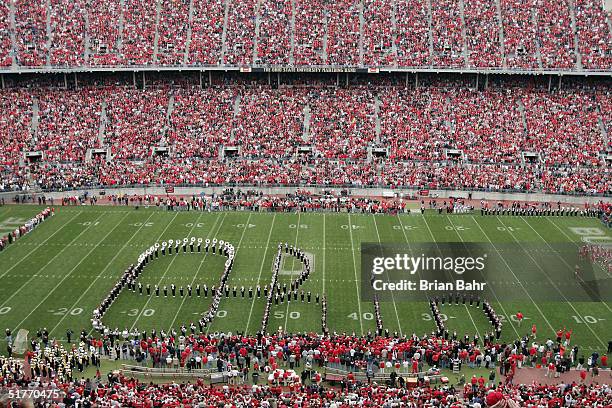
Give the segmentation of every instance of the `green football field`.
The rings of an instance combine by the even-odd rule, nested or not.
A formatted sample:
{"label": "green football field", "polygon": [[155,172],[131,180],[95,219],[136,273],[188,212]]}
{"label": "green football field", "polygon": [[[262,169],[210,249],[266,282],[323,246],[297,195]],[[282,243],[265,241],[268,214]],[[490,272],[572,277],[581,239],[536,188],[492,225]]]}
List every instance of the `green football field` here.
{"label": "green football field", "polygon": [[[231,242],[237,249],[234,268],[229,278],[229,287],[265,285],[270,282],[272,265],[278,244],[286,242],[300,247],[313,256],[314,270],[302,288],[313,293],[312,303],[292,302],[272,307],[268,331],[281,327],[290,332],[321,332],[321,307],[314,302],[314,295],[326,293],[328,300],[328,326],[331,331],[365,333],[375,330],[373,302],[360,299],[360,242],[404,243],[427,242],[484,242],[495,245],[515,243],[527,249],[535,243],[543,245],[572,241],[612,239],[612,233],[596,219],[573,217],[527,217],[464,215],[373,215],[330,213],[168,212],[156,208],[106,207],[57,207],[56,215],[0,254],[0,329],[28,329],[32,337],[38,328],[46,327],[54,338],[64,339],[66,329],[91,331],[91,313],[128,266],[136,261],[138,254],[156,242],[187,237],[216,238]],[[554,336],[554,331],[564,327],[575,330],[571,342],[582,345],[584,350],[605,350],[612,334],[612,299],[596,302],[569,301],[559,289],[559,300],[540,300],[542,287],[516,268],[516,260],[501,253],[505,265],[499,273],[508,279],[508,291],[520,291],[525,300],[501,303],[495,298],[489,300],[506,322],[501,336],[509,341],[530,332],[532,323],[537,325],[539,340]],[[104,317],[104,323],[111,328],[166,329],[197,321],[199,315],[208,308],[210,297],[150,297],[125,290]],[[218,285],[224,258],[211,255],[183,253],[153,260],[141,275],[140,282],[154,286]],[[255,333],[259,330],[265,303],[264,298],[232,297],[223,299],[210,331]],[[384,327],[402,334],[421,334],[435,330],[426,302],[381,301],[381,310]],[[448,329],[461,335],[479,333],[481,338],[491,327],[480,309],[462,305],[441,307]],[[40,206],[0,206],[0,233],[4,234],[39,211]],[[291,281],[299,265],[287,257],[281,268],[280,283]],[[546,275],[554,289],[568,283],[562,277]],[[511,318],[519,310],[527,317],[521,327]],[[540,258],[535,253],[528,261],[539,267]]]}

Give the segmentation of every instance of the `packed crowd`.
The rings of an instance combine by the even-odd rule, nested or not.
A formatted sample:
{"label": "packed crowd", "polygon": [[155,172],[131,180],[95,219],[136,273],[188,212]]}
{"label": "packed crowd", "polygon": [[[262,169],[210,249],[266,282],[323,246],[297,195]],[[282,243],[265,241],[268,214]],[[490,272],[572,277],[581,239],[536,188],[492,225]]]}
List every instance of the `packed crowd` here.
{"label": "packed crowd", "polygon": [[83,65],[85,58],[85,29],[88,19],[86,13],[87,9],[85,0],[52,0],[50,3],[50,22],[52,33],[49,54],[49,61],[51,65],[62,66],[60,65],[75,66],[79,66]]}
{"label": "packed crowd", "polygon": [[[458,165],[454,163],[430,163],[425,167],[422,162],[387,162],[377,165],[377,171],[371,163],[354,163],[343,161],[316,160],[309,163],[287,160],[281,161],[268,159],[250,160],[227,160],[223,161],[194,159],[178,160],[165,158],[152,160],[143,163],[128,161],[107,163],[99,162],[84,165],[80,163],[36,164],[25,170],[3,173],[0,185],[4,190],[28,192],[32,186],[55,190],[71,188],[156,184],[213,186],[226,185],[251,186],[319,186],[336,188],[343,187],[383,187],[393,189],[403,188],[502,191],[597,195],[610,194],[612,187],[608,168],[596,168],[552,167],[509,165]],[[28,176],[32,177],[33,182],[28,182]]]}
{"label": "packed crowd", "polygon": [[[68,344],[67,348],[42,334],[35,336],[23,361],[0,357],[0,384],[5,390],[13,387],[56,390],[60,399],[84,402],[88,401],[101,405],[140,406],[144,404],[175,406],[200,403],[211,405],[244,402],[248,406],[270,406],[277,404],[308,406],[403,406],[416,407],[430,404],[443,407],[462,406],[467,403],[482,406],[505,406],[514,402],[521,406],[572,406],[581,407],[606,406],[612,403],[612,392],[610,386],[593,381],[588,385],[583,382],[569,382],[558,385],[512,384],[514,373],[530,361],[553,361],[557,364],[580,364],[577,346],[564,354],[564,346],[559,339],[536,343],[524,338],[512,343],[500,343],[488,337],[483,344],[468,337],[462,338],[455,333],[448,339],[431,336],[359,336],[335,333],[328,335],[274,333],[269,335],[246,336],[219,333],[181,335],[175,332],[121,332],[106,329],[98,340],[82,332],[78,342]],[[205,385],[201,378],[194,383],[145,384],[118,374],[109,373],[107,381],[100,381],[100,360],[104,355],[143,364],[151,363],[156,367],[180,367],[223,373],[227,376],[232,372],[239,373],[238,385],[233,386]],[[441,385],[426,384],[422,379],[415,384],[407,384],[405,377],[410,373],[422,373],[433,368],[457,363],[462,365],[485,366],[492,370],[488,378],[474,376],[467,382],[462,378],[457,385],[443,381]],[[340,380],[340,387],[330,387],[320,373],[323,367],[344,369],[350,372]],[[96,378],[77,380],[83,370],[90,366],[98,368]],[[589,358],[588,370],[607,363],[594,352]],[[239,385],[254,373],[265,377],[261,386],[253,375],[254,385]],[[386,373],[387,382],[381,385],[374,381],[374,373]],[[355,374],[359,371],[368,371],[367,380],[358,380]],[[295,376],[287,384],[284,373]],[[497,380],[496,366],[505,381]],[[301,375],[291,374],[302,367]]]}
{"label": "packed crowd", "polygon": [[[251,65],[316,65],[509,68],[546,69],[608,69],[612,64],[611,17],[599,0],[579,0],[572,2],[561,0],[501,0],[499,9],[493,2],[470,0],[464,2],[415,0],[317,1],[268,0],[257,3],[241,0],[232,1],[227,6],[221,1],[159,1],[151,0],[121,2],[102,0],[93,5],[83,0],[24,1],[14,0],[14,8],[4,4],[0,7],[0,66],[8,67],[15,63],[22,66],[147,65]],[[8,24],[14,16],[15,28]]]}
{"label": "packed crowd", "polygon": [[[553,92],[523,88],[491,88],[480,92],[463,87],[434,87],[418,88],[362,86],[345,89],[327,86],[273,87],[235,85],[204,88],[182,86],[174,89],[153,87],[143,90],[117,86],[71,90],[5,90],[0,93],[3,114],[0,120],[0,190],[26,190],[34,186],[51,189],[104,185],[151,184],[217,184],[367,186],[535,191],[559,193],[607,194],[612,190],[606,154],[612,147],[606,136],[612,128],[612,106],[608,89],[571,89]],[[24,152],[41,152],[35,160],[24,158]],[[97,148],[98,154],[87,154]]]}
{"label": "packed crowd", "polygon": [[10,8],[8,2],[3,2],[0,6],[0,67],[9,67],[12,63],[12,57],[10,56],[11,44],[11,40],[9,26],[10,28],[9,22]]}

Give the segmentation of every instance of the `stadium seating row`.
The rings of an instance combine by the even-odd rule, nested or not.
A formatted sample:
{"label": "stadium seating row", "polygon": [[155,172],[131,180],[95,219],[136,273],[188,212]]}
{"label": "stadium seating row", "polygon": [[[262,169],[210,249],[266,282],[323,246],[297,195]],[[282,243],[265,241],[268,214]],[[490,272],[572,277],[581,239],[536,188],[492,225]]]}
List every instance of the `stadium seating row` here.
{"label": "stadium seating row", "polygon": [[398,0],[345,0],[329,2],[318,0],[213,1],[191,0],[101,0],[93,3],[83,0],[11,0],[0,5],[0,67],[156,65],[293,65],[302,66],[325,65],[390,67],[448,67],[548,69],[608,69],[612,64],[612,19],[599,0],[498,0],[491,2],[480,0]]}

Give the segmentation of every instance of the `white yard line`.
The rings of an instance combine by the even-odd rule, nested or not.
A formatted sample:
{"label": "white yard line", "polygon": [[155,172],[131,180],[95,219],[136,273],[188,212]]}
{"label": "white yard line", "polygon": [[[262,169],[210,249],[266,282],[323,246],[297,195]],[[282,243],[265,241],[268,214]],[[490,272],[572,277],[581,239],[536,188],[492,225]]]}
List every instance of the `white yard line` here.
{"label": "white yard line", "polygon": [[[91,250],[84,256],[81,259],[51,290],[47,292],[47,294],[30,312],[15,328],[13,331],[14,332],[37,310],[57,289],[83,262],[92,253],[98,248],[99,244],[105,240],[116,228],[120,226],[123,220],[127,217],[128,213],[126,213],[116,225],[100,240],[99,240],[97,244],[93,246]],[[83,232],[89,229],[94,223],[93,221]],[[101,215],[95,220],[97,221],[102,215]]]}
{"label": "white yard line", "polygon": [[[235,260],[237,260],[237,255],[246,231],[248,229],[252,213],[253,212],[249,212],[249,215],[246,222],[239,241],[237,247],[235,247]],[[207,329],[206,334],[208,334],[212,325],[212,321],[208,326]],[[229,282],[229,276],[228,278],[228,284]],[[214,293],[211,295],[214,296]]]}
{"label": "white yard line", "polygon": [[[68,310],[72,310],[85,296],[111,265],[123,250],[128,247],[128,243],[136,236],[153,215],[153,211],[146,220],[142,224],[124,244],[115,254],[114,256],[106,265],[102,270],[91,283],[88,287],[79,297]],[[53,333],[64,320],[68,316],[68,312],[61,317],[61,318],[57,324],[49,332],[51,336]]]}
{"label": "white yard line", "polygon": [[553,333],[556,332],[554,328],[543,312],[526,289],[521,280],[517,276],[509,265],[496,246],[491,240],[482,227],[476,220],[472,214],[472,220],[476,223],[483,234],[498,254],[500,258],[504,263],[509,272],[511,273],[518,285],[522,288],[525,293],[529,298]]}
{"label": "white yard line", "polygon": [[[215,217],[215,222],[210,229],[209,234],[213,237],[220,231],[226,216],[227,216],[227,213],[224,213],[218,228],[214,235],[212,232],[215,228],[219,219],[220,215],[218,213],[216,219]],[[168,328],[169,333],[176,322],[176,321],[185,303],[187,296],[183,296],[183,299],[181,300],[181,304],[174,315],[172,322]],[[193,286],[202,266],[207,257],[208,259],[208,252],[204,254],[196,272],[193,276],[189,285],[193,287]],[[197,218],[200,219],[200,217]]]}
{"label": "white yard line", "polygon": [[[413,252],[411,244],[406,233],[406,231],[403,223],[402,222],[401,217],[398,213],[397,215],[398,221],[400,224],[400,226],[404,236],[404,238],[407,244],[411,255],[413,255]],[[419,279],[422,279],[422,277],[419,269],[417,273],[419,277]],[[426,295],[427,298],[429,302],[429,298],[430,299],[428,295]]]}
{"label": "white yard line", "polygon": [[[555,250],[554,249],[542,236],[538,231],[534,229],[532,225],[528,222],[521,216],[521,220],[531,228],[531,230],[535,232],[546,244],[551,250]],[[595,303],[600,303],[604,305],[608,310],[608,311],[612,313],[612,308],[605,303],[606,302],[600,301],[602,302],[597,302]],[[573,268],[566,261],[563,257],[559,257],[567,267],[571,270]],[[566,297],[566,301],[571,304]],[[575,308],[574,310],[577,312]],[[543,270],[542,268],[539,269]],[[558,287],[557,290],[559,291]],[[551,280],[550,277],[549,280]],[[572,307],[573,309],[573,304]]]}
{"label": "white yard line", "polygon": [[[582,243],[584,242],[582,241],[577,241],[571,238],[562,228],[558,226],[556,222],[552,221],[550,217],[545,217],[545,219],[558,229],[561,233],[567,237],[570,242],[578,244],[578,243]],[[602,268],[608,277],[612,277],[612,274],[609,273],[607,269],[603,268]]]}
{"label": "white yard line", "polygon": [[[262,259],[256,285],[260,285],[260,282],[266,260],[267,253],[269,248],[270,244],[271,237],[275,221],[276,213],[274,213],[272,221],[268,235],[264,252]],[[252,300],[248,318],[245,330],[245,333],[248,333],[248,330],[252,316],[253,311],[256,298],[256,293]]]}
{"label": "white yard line", "polygon": [[326,226],[325,217],[325,212],[323,212],[323,240],[322,249],[323,253],[322,266],[322,297],[325,296],[325,266],[326,246],[326,235],[325,230]]}
{"label": "white yard line", "polygon": [[[403,335],[403,331],[402,330],[396,303],[394,297],[393,292],[391,292],[391,296],[397,321],[399,331],[401,336]],[[382,245],[382,243],[377,225],[376,219],[376,215],[372,213],[372,215],[374,222],[376,232],[379,244]],[[387,278],[389,278],[389,274],[387,271]]]}
{"label": "white yard line", "polygon": [[[140,319],[144,311],[147,307],[153,296],[149,296],[146,303],[141,309],[132,325],[129,330],[131,333],[137,323]],[[178,210],[172,219],[164,229],[158,237],[155,242],[159,241],[163,236],[170,226],[173,224],[179,213]],[[179,254],[175,252],[174,256],[170,262],[158,284],[158,286],[161,284],[165,276],[169,270],[174,261]],[[193,231],[198,222],[194,222],[188,235],[190,237]],[[199,220],[201,216],[201,213],[197,219]]]}
{"label": "white yard line", "polygon": [[[499,299],[495,291],[489,286],[494,297],[496,302],[500,305],[501,310],[507,318],[506,322],[511,326],[515,333],[518,339],[522,338],[521,337],[513,323],[512,319],[510,314],[508,314],[504,307],[502,303]],[[456,228],[450,216],[446,215],[448,219],[459,238],[460,238],[461,242],[465,244],[465,242],[463,238]],[[482,271],[480,273],[482,277],[486,279]]]}
{"label": "white yard line", "polygon": [[358,308],[361,336],[364,332],[363,327],[362,315],[361,300],[359,285],[359,279],[357,271],[357,267],[355,253],[353,236],[352,229],[351,214],[349,211],[348,216],[348,220],[349,224],[348,226],[351,244],[352,255],[354,274],[355,278],[355,282],[357,297]]}
{"label": "white yard line", "polygon": [[[227,213],[224,213],[220,223],[215,233],[211,233],[215,228],[220,217],[220,214],[217,214],[215,221],[213,225],[210,230],[211,238],[214,238],[216,234],[218,234],[224,221],[226,217]],[[188,296],[183,296],[179,307],[170,325],[169,324],[168,332],[171,331],[181,311],[187,297]],[[189,285],[193,286],[201,268],[208,256],[209,252],[206,252],[203,256],[193,277]]]}
{"label": "white yard line", "polygon": [[[581,315],[573,305],[565,296],[559,289],[549,276],[529,251],[525,251],[535,264],[546,277],[550,284],[554,287],[564,300],[574,311],[577,315]],[[506,228],[506,230],[513,238],[522,249],[524,247],[520,242],[508,228],[499,218],[499,216],[497,216],[498,221]],[[607,346],[589,325],[586,326],[605,348]],[[542,239],[541,235],[538,234]]]}
{"label": "white yard line", "polygon": [[[433,234],[431,229],[428,223],[425,215],[422,215],[423,219],[433,241],[434,241],[439,253],[441,254],[441,252],[439,248],[438,242]],[[479,337],[479,339],[483,339],[480,332],[467,306],[467,305],[464,304],[465,309]],[[458,235],[456,231],[454,232]]]}
{"label": "white yard line", "polygon": [[[14,265],[8,269],[0,276],[0,280],[2,278],[24,261],[43,245],[47,242],[52,238],[64,228],[70,224],[75,218],[82,214],[82,211],[79,211],[78,213],[66,222],[52,234],[50,236],[40,243],[40,246],[38,246],[32,251],[23,257]],[[10,245],[4,251],[5,253],[14,245]],[[42,225],[42,224],[37,227],[38,230]],[[28,234],[29,235],[35,231],[33,231]],[[16,243],[20,243],[19,239]],[[58,217],[56,215],[52,217]]]}
{"label": "white yard line", "polygon": [[[74,239],[64,246],[41,268],[38,270],[41,271],[47,267],[68,248],[74,242],[79,239],[81,235],[85,233],[93,225],[93,221],[92,223],[82,230]],[[38,275],[35,273],[6,299],[1,305],[0,303],[0,308],[4,306],[14,297]],[[96,218],[96,222],[101,216],[101,215]],[[1,278],[7,274],[6,273],[0,277]],[[28,257],[26,256],[24,259]]]}
{"label": "white yard line", "polygon": [[[298,212],[298,219],[296,227],[296,235],[295,240],[294,247],[297,247],[299,234],[301,218],[301,212],[302,211]],[[285,316],[284,330],[286,331],[288,322],[290,302],[289,297],[287,300],[287,304]],[[295,256],[292,256],[292,264],[291,271],[293,272],[295,269]]]}

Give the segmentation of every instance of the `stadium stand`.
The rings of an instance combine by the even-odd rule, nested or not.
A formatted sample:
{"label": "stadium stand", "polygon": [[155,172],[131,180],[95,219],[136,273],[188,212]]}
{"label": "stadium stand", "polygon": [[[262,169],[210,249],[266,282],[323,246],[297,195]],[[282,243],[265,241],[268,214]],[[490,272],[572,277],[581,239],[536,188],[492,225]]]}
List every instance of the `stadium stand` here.
{"label": "stadium stand", "polygon": [[86,52],[85,45],[87,17],[85,13],[87,9],[85,1],[52,0],[50,7],[50,27],[51,31],[50,40],[50,65],[57,66],[80,66],[84,65]]}
{"label": "stadium stand", "polygon": [[117,66],[147,66],[214,65],[241,66],[245,65],[314,66],[408,67],[591,70],[606,70],[612,65],[611,17],[599,0],[503,0],[488,2],[478,0],[452,1],[406,0],[395,2],[384,0],[317,2],[272,0],[255,3],[241,0],[204,2],[199,0],[174,2],[148,0],[115,2],[107,0],[97,2],[54,0],[49,2],[17,0],[3,4],[0,10],[0,67],[12,67],[11,49],[15,50],[16,64],[25,67],[77,67],[102,65]]}
{"label": "stadium stand", "polygon": [[11,48],[12,50],[11,37],[9,26],[9,20],[10,10],[9,3],[5,2],[0,5],[0,67],[7,67],[12,65]]}
{"label": "stadium stand", "polygon": [[[280,196],[247,190],[251,186],[369,187],[527,192],[603,196],[612,195],[612,91],[609,74],[612,64],[612,17],[599,0],[258,0],[120,0],[11,0],[0,3],[0,191],[20,192],[142,185],[227,186],[224,194],[189,198],[117,196],[111,188],[106,204],[151,204],[179,210],[342,211],[395,214],[406,210],[405,202],[384,198],[343,196],[330,192],[314,199],[306,190]],[[228,406],[242,400],[253,406],[513,406],[612,406],[611,386],[572,381],[563,385],[513,384],[512,375],[523,366],[545,366],[552,372],[576,366],[577,355],[560,342],[538,343],[527,338],[499,345],[491,334],[482,339],[403,336],[328,334],[323,312],[323,334],[195,334],[122,332],[105,328],[98,339],[83,334],[79,342],[68,347],[37,334],[23,360],[0,357],[0,394],[9,389],[53,389],[65,393],[64,403],[103,406]],[[177,369],[232,381],[232,386],[214,386],[197,379],[195,383],[148,384],[120,374],[110,374],[107,382],[77,380],[87,367],[100,367],[100,358],[123,360],[130,368],[126,374],[137,375],[140,364],[149,372]],[[450,368],[453,363],[490,369],[501,365],[510,379],[462,384],[427,384],[421,373],[434,367]],[[599,216],[610,226],[612,207],[604,201],[572,211],[572,215]],[[54,212],[46,210],[0,241],[0,251]],[[612,253],[584,246],[583,253],[611,271]],[[525,69],[529,75],[558,71],[548,76],[501,78],[485,74],[490,68],[506,73]],[[425,70],[482,70],[477,74],[445,76],[411,73]],[[330,375],[303,374],[299,383],[289,371],[304,365]],[[543,214],[551,206],[524,204],[519,215]],[[154,70],[170,68],[193,70],[194,74],[137,72],[140,67]],[[567,79],[556,74],[607,74],[600,82],[584,77]],[[450,199],[446,212],[463,211],[472,205]],[[60,202],[65,205],[86,203],[77,193]],[[254,372],[263,377],[263,385],[246,386]],[[408,385],[390,374],[396,371],[415,380]],[[306,72],[283,76],[279,71],[301,68]],[[124,74],[79,72],[128,69]],[[62,72],[28,76],[30,69]],[[378,76],[378,67],[402,71]],[[245,75],[216,72],[241,68]],[[340,382],[340,387],[330,387],[324,379]],[[379,310],[376,323],[382,333]]]}
{"label": "stadium stand", "polygon": [[271,86],[225,79],[223,86],[204,87],[153,80],[144,90],[125,84],[67,89],[44,86],[1,90],[3,113],[0,127],[2,190],[19,190],[35,187],[46,189],[102,185],[124,185],[148,183],[269,185],[370,186],[484,190],[534,191],[581,194],[610,194],[611,188],[609,164],[612,145],[608,137],[611,122],[610,91],[605,85],[589,88],[580,83],[550,92],[544,88],[491,86],[483,90],[442,80],[419,88],[358,82],[348,87],[337,87],[332,77],[297,86]]}
{"label": "stadium stand", "polygon": [[15,28],[16,46],[19,65],[24,66],[41,66],[47,63],[48,50],[46,18],[48,11],[46,3],[40,2],[33,2],[25,0],[16,0],[14,3]]}
{"label": "stadium stand", "polygon": [[466,43],[469,65],[475,67],[498,67],[503,66],[499,20],[495,3],[481,0],[466,0],[464,6],[466,37]]}
{"label": "stadium stand", "polygon": [[[396,16],[397,32],[396,39],[398,56],[397,60],[398,66],[427,66],[431,64],[430,36],[428,11],[424,0],[401,0],[396,3],[397,16]],[[406,18],[397,18],[399,16],[406,16]]]}
{"label": "stadium stand", "polygon": [[89,66],[116,65],[123,63],[121,52],[123,33],[123,11],[120,6],[121,2],[115,2],[107,0],[96,1],[96,8],[90,7],[86,8],[86,12],[88,25],[87,36],[89,37],[88,62]]}
{"label": "stadium stand", "polygon": [[579,51],[582,56],[583,62],[583,66],[588,68],[601,67],[603,68],[612,66],[612,57],[611,52],[612,46],[611,19],[610,12],[606,13],[601,7],[601,3],[593,0],[576,0],[575,4],[576,10],[576,19],[577,33],[579,44]]}
{"label": "stadium stand", "polygon": [[[20,388],[53,390],[67,401],[89,401],[97,405],[133,406],[147,404],[170,406],[201,404],[214,405],[243,402],[253,406],[270,406],[274,404],[309,406],[327,405],[341,407],[362,404],[369,406],[395,405],[400,406],[461,406],[465,403],[486,406],[508,406],[503,403],[514,402],[523,406],[606,406],[612,402],[612,392],[609,385],[571,381],[560,385],[532,384],[512,385],[512,374],[524,366],[553,360],[563,346],[553,342],[532,345],[525,341],[507,345],[495,344],[487,338],[482,346],[470,341],[438,339],[430,336],[390,337],[363,337],[335,334],[330,336],[277,334],[254,337],[225,334],[202,335],[170,333],[131,333],[114,330],[104,334],[102,339],[94,339],[82,333],[80,341],[68,349],[44,336],[32,340],[33,349],[27,352],[24,361],[0,356],[0,384],[5,391]],[[104,356],[140,365],[149,360],[154,366],[143,367],[142,373],[167,369],[169,374],[176,367],[210,376],[217,371],[233,386],[207,385],[200,377],[194,383],[146,384],[117,372],[108,374],[108,381],[77,379],[88,366],[99,367]],[[475,377],[467,383],[451,384],[443,378],[441,384],[426,383],[437,375],[415,377],[429,367],[448,366],[453,361],[472,366],[503,367],[507,374],[505,382]],[[330,387],[323,382],[319,370],[335,372],[341,387]],[[553,367],[565,365],[573,357],[565,355]],[[293,368],[305,367],[300,377],[292,377]],[[138,374],[137,365],[125,373]],[[248,377],[255,373],[252,386]],[[258,376],[263,376],[263,384],[259,385]]]}

